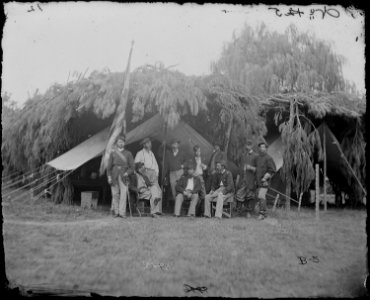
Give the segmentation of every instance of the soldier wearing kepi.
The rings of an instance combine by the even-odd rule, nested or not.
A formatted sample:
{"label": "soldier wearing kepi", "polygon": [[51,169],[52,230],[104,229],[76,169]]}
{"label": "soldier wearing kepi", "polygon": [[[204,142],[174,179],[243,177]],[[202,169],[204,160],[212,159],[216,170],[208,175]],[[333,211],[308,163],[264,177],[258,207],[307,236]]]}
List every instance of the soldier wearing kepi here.
{"label": "soldier wearing kepi", "polygon": [[107,168],[107,172],[108,182],[111,186],[113,209],[115,217],[119,217],[126,218],[126,207],[128,194],[129,176],[133,172],[134,168],[134,162],[132,154],[128,151],[124,149],[126,137],[121,135],[116,140],[116,145],[112,149],[110,153]]}
{"label": "soldier wearing kepi", "polygon": [[236,181],[237,190],[236,191],[235,198],[237,202],[241,207],[244,202],[247,207],[247,217],[250,217],[250,213],[254,211],[254,209],[256,202],[256,196],[255,192],[256,188],[255,175],[254,171],[252,171],[250,167],[247,170],[247,166],[256,167],[256,160],[258,156],[253,150],[253,144],[251,140],[248,140],[245,146],[245,152],[242,158],[240,169],[240,173],[237,178]]}
{"label": "soldier wearing kepi", "polygon": [[271,156],[267,152],[267,144],[263,141],[258,143],[259,150],[259,154],[256,159],[256,167],[248,164],[245,169],[249,170],[254,171],[256,175],[257,191],[257,196],[259,203],[259,220],[263,220],[266,216],[266,208],[267,210],[266,201],[266,195],[271,177],[275,174],[276,170],[276,166]]}

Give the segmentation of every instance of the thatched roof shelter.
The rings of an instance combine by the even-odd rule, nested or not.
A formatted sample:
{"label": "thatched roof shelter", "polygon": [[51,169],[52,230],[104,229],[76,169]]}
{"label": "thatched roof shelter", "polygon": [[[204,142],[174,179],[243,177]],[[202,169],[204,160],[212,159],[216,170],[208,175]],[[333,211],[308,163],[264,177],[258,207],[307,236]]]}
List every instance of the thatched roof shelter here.
{"label": "thatched roof shelter", "polygon": [[291,98],[296,99],[301,106],[312,116],[318,119],[321,119],[328,115],[342,117],[352,119],[360,118],[366,113],[366,99],[357,98],[345,92],[339,92],[325,93],[319,92],[310,94],[298,93],[280,94],[268,97],[260,103],[267,108],[275,108],[279,107],[287,109],[289,106]]}
{"label": "thatched roof shelter", "polygon": [[[200,77],[190,77],[176,71],[172,71],[160,66],[144,66],[132,71],[127,110],[127,130],[131,130],[158,113],[162,116],[169,126],[174,126],[181,118],[194,128],[211,143],[219,143],[224,144],[232,161],[238,163],[244,142],[247,138],[264,136],[275,130],[275,134],[279,134],[277,127],[270,126],[277,114],[281,116],[288,114],[290,99],[295,98],[302,108],[302,112],[314,120],[334,118],[334,122],[344,123],[343,127],[354,128],[354,124],[363,117],[366,106],[365,100],[356,98],[345,93],[292,93],[252,96],[247,93],[243,87],[218,74]],[[87,78],[81,78],[75,82],[53,85],[43,95],[35,94],[16,115],[10,127],[3,128],[3,138],[2,150],[10,160],[5,163],[12,165],[11,169],[25,172],[33,169],[60,155],[110,125],[117,109],[124,80],[124,73],[94,72]],[[342,136],[337,139],[342,140]]]}

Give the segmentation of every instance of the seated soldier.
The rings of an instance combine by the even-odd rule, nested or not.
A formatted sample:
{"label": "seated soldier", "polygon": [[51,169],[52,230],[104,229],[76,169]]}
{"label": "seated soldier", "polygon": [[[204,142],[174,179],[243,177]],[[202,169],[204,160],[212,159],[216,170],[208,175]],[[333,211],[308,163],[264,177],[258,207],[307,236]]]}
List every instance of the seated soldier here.
{"label": "seated soldier", "polygon": [[223,208],[224,201],[228,199],[233,198],[234,192],[234,184],[232,175],[230,171],[226,169],[226,160],[221,161],[216,163],[217,176],[215,176],[215,180],[213,181],[212,186],[210,193],[206,195],[205,199],[204,210],[204,216],[210,219],[211,215],[210,208],[211,210],[211,202],[217,202],[216,207],[215,217],[221,220],[222,216]]}
{"label": "seated soldier", "polygon": [[204,205],[204,198],[206,194],[206,191],[204,178],[206,178],[207,165],[203,164],[204,159],[201,154],[201,150],[199,146],[195,145],[193,148],[194,155],[191,160],[191,161],[195,168],[194,172],[194,176],[199,178],[201,182],[202,188],[201,192],[199,195],[199,200],[196,209],[196,215],[199,216],[202,214]]}
{"label": "seated soldier", "polygon": [[176,217],[180,217],[181,207],[184,199],[191,201],[190,204],[187,216],[190,217],[195,217],[195,211],[199,196],[202,190],[202,186],[200,178],[198,176],[194,176],[194,172],[195,166],[191,163],[187,163],[184,167],[184,174],[181,176],[176,185],[176,190],[175,209],[174,214]]}
{"label": "seated soldier", "polygon": [[132,184],[131,189],[137,192],[139,199],[150,200],[151,214],[152,217],[157,217],[162,214],[161,209],[160,203],[162,199],[162,193],[160,189],[157,185],[153,184],[149,179],[145,172],[145,165],[141,162],[137,162],[135,165],[135,176],[132,177]]}

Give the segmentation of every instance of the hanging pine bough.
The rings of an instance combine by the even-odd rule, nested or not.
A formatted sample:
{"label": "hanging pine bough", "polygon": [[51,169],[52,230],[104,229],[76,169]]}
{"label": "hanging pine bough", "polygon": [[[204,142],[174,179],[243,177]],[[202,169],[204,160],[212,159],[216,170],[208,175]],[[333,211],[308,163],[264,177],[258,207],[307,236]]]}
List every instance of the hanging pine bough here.
{"label": "hanging pine bough", "polygon": [[135,88],[132,97],[133,122],[139,121],[147,114],[159,112],[170,128],[175,126],[179,121],[182,116],[189,115],[196,116],[202,110],[207,110],[206,99],[201,90],[196,83],[195,78],[186,76],[179,72],[170,70],[161,63],[154,65],[147,65],[139,68],[134,71],[135,83],[134,81]]}
{"label": "hanging pine bough", "polygon": [[71,205],[73,201],[73,191],[74,191],[72,183],[70,177],[66,176],[62,181],[62,183],[64,187],[63,199],[63,203],[66,204]]}
{"label": "hanging pine bough", "polygon": [[[220,74],[213,74],[204,78],[202,82],[203,86],[203,90],[207,98],[210,107],[215,107],[215,110],[209,110],[211,118],[219,121],[214,128],[215,137],[220,136],[225,136],[223,142],[224,150],[233,161],[238,161],[242,154],[247,137],[252,138],[255,136],[263,136],[267,131],[264,118],[259,115],[260,109],[259,102],[257,98],[249,95],[242,85],[233,82],[228,78]],[[248,129],[247,135],[245,129]]]}
{"label": "hanging pine bough", "polygon": [[281,134],[284,147],[283,154],[283,163],[281,175],[283,180],[287,181],[287,184],[291,183],[298,198],[301,193],[307,191],[312,181],[315,177],[315,171],[313,165],[314,156],[316,152],[320,161],[323,156],[319,133],[310,121],[302,115],[299,114],[298,105],[294,99],[291,109],[291,114],[289,120],[281,124],[279,127]]}
{"label": "hanging pine bough", "polygon": [[342,140],[341,145],[345,157],[355,173],[356,178],[344,160],[341,160],[341,167],[343,171],[346,176],[349,186],[353,187],[353,192],[355,200],[354,203],[361,203],[363,198],[365,194],[361,186],[357,180],[358,179],[361,183],[363,187],[365,186],[366,174],[366,158],[365,151],[366,143],[363,136],[361,120],[357,119],[355,129],[354,135],[347,134]]}

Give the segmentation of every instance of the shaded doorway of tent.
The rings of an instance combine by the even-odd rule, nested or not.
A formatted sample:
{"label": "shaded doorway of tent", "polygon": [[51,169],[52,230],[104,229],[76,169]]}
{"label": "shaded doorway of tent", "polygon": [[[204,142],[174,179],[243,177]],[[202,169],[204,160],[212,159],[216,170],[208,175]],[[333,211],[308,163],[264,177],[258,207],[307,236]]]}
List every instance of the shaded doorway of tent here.
{"label": "shaded doorway of tent", "polygon": [[86,192],[96,192],[97,198],[98,200],[97,205],[99,209],[109,210],[111,205],[111,196],[110,185],[108,184],[106,174],[99,176],[99,172],[100,164],[102,156],[97,156],[99,157],[94,158],[75,170],[71,176],[71,180],[73,187],[74,192],[73,197],[73,201],[74,205],[81,205],[81,193]]}
{"label": "shaded doorway of tent", "polygon": [[[73,199],[73,204],[80,206],[81,204],[81,193],[86,192],[97,192],[98,203],[97,201],[98,210],[99,209],[110,211],[112,198],[110,186],[107,181],[106,171],[101,177],[99,174],[100,165],[102,156],[97,156],[80,167],[75,170],[70,177],[72,182],[74,192]],[[152,140],[152,150],[159,166],[159,183],[162,189],[161,179],[162,173],[162,166],[163,148],[161,142],[156,140]],[[170,187],[164,189],[162,207],[162,211],[165,213],[172,213],[174,208],[174,201],[171,201],[172,197]],[[127,145],[126,149],[131,152],[134,159],[136,155],[142,148],[140,141]]]}

